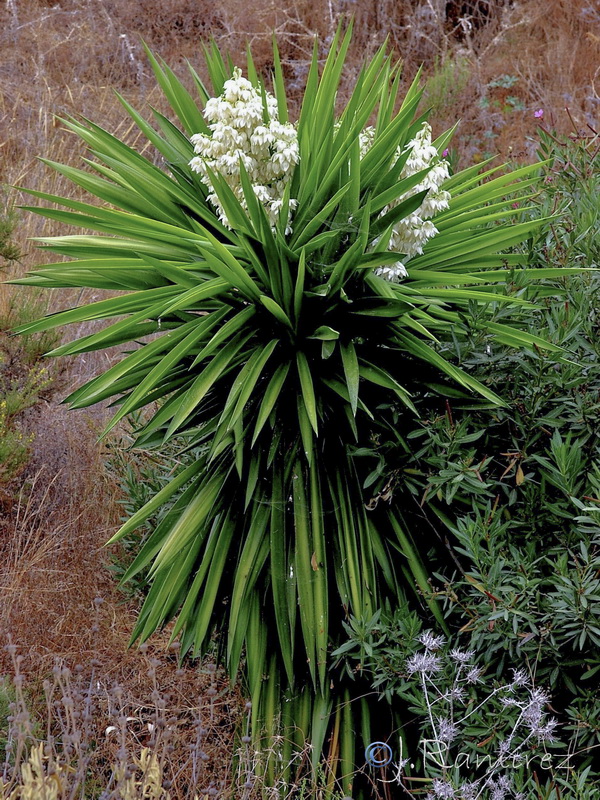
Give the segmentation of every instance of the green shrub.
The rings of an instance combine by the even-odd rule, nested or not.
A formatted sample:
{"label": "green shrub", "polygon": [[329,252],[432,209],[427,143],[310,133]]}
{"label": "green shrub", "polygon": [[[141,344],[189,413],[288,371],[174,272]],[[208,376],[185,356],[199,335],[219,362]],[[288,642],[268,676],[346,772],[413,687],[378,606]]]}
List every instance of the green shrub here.
{"label": "green shrub", "polygon": [[[507,400],[506,408],[476,410],[465,396],[432,407],[425,397],[421,403],[422,419],[405,434],[406,449],[400,449],[396,439],[381,436],[369,454],[377,463],[370,489],[376,498],[392,485],[398,501],[413,509],[412,531],[435,530],[438,545],[427,554],[436,596],[444,605],[447,625],[463,646],[475,650],[480,665],[498,680],[509,677],[511,668],[523,667],[550,692],[559,723],[560,738],[571,755],[572,776],[555,769],[540,797],[557,797],[568,787],[570,797],[588,797],[581,787],[598,785],[595,754],[600,742],[600,471],[600,388],[598,318],[600,278],[594,270],[572,280],[557,278],[541,289],[537,306],[522,313],[526,328],[565,348],[563,356],[531,349],[507,351],[474,326],[475,312],[438,345],[442,353],[454,356],[464,369]],[[544,184],[528,217],[560,214],[527,243],[531,264],[598,267],[600,250],[596,231],[600,214],[600,179],[596,141],[580,140],[558,143],[552,135],[541,132]],[[388,695],[403,691],[406,675],[404,665],[422,623],[401,606],[396,615],[387,610],[374,618],[365,640],[364,620],[349,627],[346,654],[353,654],[347,669],[353,673],[357,661],[375,689]],[[517,271],[512,276],[514,291],[522,291]]]}
{"label": "green shrub", "polygon": [[9,727],[8,719],[11,714],[11,704],[15,699],[14,689],[8,676],[0,676],[0,764],[4,764],[6,757],[6,746]]}
{"label": "green shrub", "polygon": [[458,55],[453,58],[448,58],[437,64],[434,71],[425,83],[424,92],[425,101],[434,113],[439,113],[456,105],[462,93],[466,87],[472,75],[472,66],[468,58],[463,55]]}
{"label": "green shrub", "polygon": [[33,436],[27,436],[20,430],[12,425],[7,409],[6,400],[0,400],[0,484],[9,482],[20,474],[28,462],[31,442],[33,441]]}
{"label": "green shrub", "polygon": [[13,240],[13,235],[18,222],[18,216],[16,210],[6,204],[4,211],[0,211],[0,257],[5,263],[0,265],[0,269],[4,268],[15,261],[19,261],[22,256],[21,250]]}

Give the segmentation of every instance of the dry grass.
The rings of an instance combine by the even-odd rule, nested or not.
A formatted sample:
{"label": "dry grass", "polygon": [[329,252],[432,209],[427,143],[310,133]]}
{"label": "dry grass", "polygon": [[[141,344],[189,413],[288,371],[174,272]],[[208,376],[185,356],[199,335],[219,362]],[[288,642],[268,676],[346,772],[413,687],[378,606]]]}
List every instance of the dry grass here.
{"label": "dry grass", "polygon": [[[244,713],[245,700],[221,673],[208,673],[196,663],[179,670],[176,651],[167,647],[169,631],[155,636],[150,646],[127,649],[138,606],[123,598],[106,566],[107,558],[103,545],[118,523],[118,509],[114,488],[104,477],[103,452],[95,440],[106,411],[72,412],[54,403],[45,403],[30,411],[27,427],[35,432],[33,452],[13,509],[2,517],[0,528],[0,645],[13,642],[21,656],[17,669],[25,678],[32,717],[55,738],[57,757],[64,758],[64,748],[79,742],[77,730],[65,728],[64,696],[77,699],[81,682],[94,689],[94,712],[87,735],[92,780],[96,782],[96,796],[118,762],[121,738],[125,743],[129,766],[145,745],[161,755],[165,779],[174,779],[170,798],[186,798],[189,785],[223,787],[231,762],[234,729]],[[53,703],[47,705],[42,688],[50,675],[58,676],[69,673],[76,677],[69,687],[55,685]],[[0,646],[0,675],[13,675],[14,654]],[[168,717],[171,724],[159,742],[151,733],[158,716]],[[193,754],[187,747],[199,725],[207,730]],[[70,750],[69,761],[78,771],[83,751]],[[52,741],[39,730],[28,741]],[[104,733],[112,724],[116,733]],[[0,740],[4,722],[0,719]]]}
{"label": "dry grass", "polygon": [[[76,797],[101,797],[105,800],[183,800],[214,795],[226,797],[226,787],[231,784],[232,754],[231,739],[234,727],[242,722],[241,712],[231,705],[236,698],[212,663],[206,663],[204,669],[194,674],[175,668],[175,651],[156,654],[146,647],[137,655],[135,667],[138,683],[125,685],[104,671],[102,661],[94,657],[70,668],[59,659],[38,688],[22,672],[23,657],[12,643],[3,648],[11,660],[12,684],[0,683],[0,690],[11,703],[8,725],[2,733],[0,744],[9,756],[0,763],[0,793],[9,800],[26,797],[66,800]],[[36,751],[42,755],[44,765],[36,785],[22,768]],[[93,628],[99,632],[100,610],[106,605],[97,598],[91,611]],[[48,791],[42,791],[47,781]]]}
{"label": "dry grass", "polygon": [[[1,541],[3,556],[0,572],[0,589],[3,599],[0,608],[0,632],[8,634],[29,654],[29,667],[45,671],[57,655],[68,660],[94,657],[89,620],[94,597],[109,594],[112,607],[121,603],[103,566],[105,559],[101,547],[116,523],[111,487],[102,481],[101,453],[95,444],[91,417],[79,412],[68,413],[64,407],[45,402],[28,413],[27,428],[35,433],[32,457],[22,481],[16,506],[4,522]],[[121,608],[122,624],[115,628],[113,620],[107,620],[102,639],[108,652],[125,650],[127,636],[126,627],[132,620],[132,609]]]}

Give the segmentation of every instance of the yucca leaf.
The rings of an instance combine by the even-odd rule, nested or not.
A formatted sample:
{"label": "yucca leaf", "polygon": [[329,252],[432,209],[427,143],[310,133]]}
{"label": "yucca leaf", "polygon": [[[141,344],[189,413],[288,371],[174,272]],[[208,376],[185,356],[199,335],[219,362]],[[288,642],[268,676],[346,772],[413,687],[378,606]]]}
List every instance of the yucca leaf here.
{"label": "yucca leaf", "polygon": [[249,690],[253,700],[252,705],[252,730],[256,731],[259,727],[261,698],[263,678],[267,668],[266,656],[267,642],[267,632],[261,616],[259,595],[254,591],[248,601],[250,606],[249,619],[246,638],[246,660]]}
{"label": "yucca leaf", "polygon": [[275,36],[273,36],[272,43],[273,52],[274,74],[273,82],[275,95],[277,102],[279,120],[283,123],[287,123],[289,118],[288,113],[286,94],[280,57]]}
{"label": "yucca leaf", "polygon": [[305,410],[315,435],[318,435],[318,422],[315,392],[309,364],[305,354],[299,350],[296,354],[296,363]]}
{"label": "yucca leaf", "polygon": [[65,311],[53,313],[42,318],[19,326],[14,329],[14,333],[26,334],[48,330],[62,325],[85,321],[103,319],[130,313],[139,312],[135,319],[144,319],[149,312],[155,313],[166,306],[166,301],[177,294],[179,290],[177,287],[169,286],[134,293],[101,301],[96,301],[87,305]]}
{"label": "yucca leaf", "polygon": [[263,397],[257,417],[251,445],[253,447],[257,439],[279,398],[287,376],[290,366],[289,362],[279,365],[270,380]]}
{"label": "yucca leaf", "polygon": [[334,341],[339,339],[340,333],[329,326],[323,325],[316,329],[312,335],[306,338],[312,339],[316,339],[324,341]]}
{"label": "yucca leaf", "polygon": [[314,575],[311,564],[312,550],[312,541],[310,521],[303,471],[300,463],[296,462],[292,487],[295,550],[294,555],[293,568],[296,578],[299,611],[303,638],[310,673],[314,684],[316,684],[317,634],[318,624],[315,616],[314,597],[313,593]]}
{"label": "yucca leaf", "polygon": [[[341,705],[342,711],[342,719],[340,743],[340,772],[343,790],[348,794],[352,793],[353,774],[354,776],[355,736],[354,725],[349,690],[346,688],[342,697]],[[372,738],[365,738],[364,741],[370,742]]]}
{"label": "yucca leaf", "polygon": [[167,431],[167,438],[173,434],[195,410],[214,384],[224,372],[232,368],[235,362],[234,360],[241,349],[247,342],[252,334],[238,334],[220,349],[219,353],[213,357],[207,366],[197,376],[179,400],[179,406]]}
{"label": "yucca leaf", "polygon": [[191,332],[201,328],[197,323],[193,322],[182,326],[177,330],[165,334],[161,337],[142,346],[134,352],[127,356],[104,373],[81,387],[70,395],[69,400],[74,407],[80,407],[84,404],[89,405],[96,402],[96,395],[113,384],[118,379],[124,375],[135,370],[136,374],[136,379],[139,383],[140,369],[146,368],[146,373],[150,371],[157,361],[151,357],[158,356],[159,361],[161,352],[176,345]]}
{"label": "yucca leaf", "polygon": [[316,630],[316,643],[315,652],[320,691],[325,692],[327,669],[327,650],[329,639],[329,630],[328,613],[329,605],[328,582],[328,565],[323,518],[323,506],[319,474],[318,470],[314,467],[309,469],[310,481],[310,512],[312,525],[313,545],[314,550],[311,559],[311,567],[314,573],[314,607]]}
{"label": "yucca leaf", "polygon": [[198,247],[202,252],[207,263],[216,275],[225,280],[233,287],[250,299],[256,300],[260,295],[260,289],[235,257],[230,254],[227,249],[223,246],[207,232],[217,251],[216,255],[207,247],[199,243]]}
{"label": "yucca leaf", "polygon": [[330,481],[330,491],[336,502],[335,512],[338,525],[338,550],[341,558],[340,568],[343,575],[347,594],[349,607],[355,615],[360,615],[363,611],[363,581],[358,549],[358,540],[353,513],[356,507],[351,503],[347,489],[346,475],[339,469]]}
{"label": "yucca leaf", "polygon": [[396,160],[397,150],[405,144],[407,131],[420,99],[420,95],[404,103],[400,111],[381,134],[376,137],[372,147],[365,155],[362,161],[361,170],[364,184],[369,185],[375,180],[377,176]]}
{"label": "yucca leaf", "polygon": [[296,326],[297,327],[299,322],[302,309],[302,304],[304,293],[306,273],[306,253],[304,249],[300,253],[297,270],[293,299],[293,314]]}
{"label": "yucca leaf", "polygon": [[393,207],[382,216],[378,217],[371,225],[371,233],[373,237],[383,234],[387,229],[414,212],[421,206],[429,190],[423,190],[409,197]]}
{"label": "yucca leaf", "polygon": [[[192,363],[191,368],[192,369],[214,354],[221,348],[223,344],[229,340],[250,322],[256,311],[253,306],[247,306],[240,311],[223,324],[215,334],[199,352]],[[224,309],[221,313],[228,316],[228,309]]]}
{"label": "yucca leaf", "polygon": [[[159,627],[165,624],[175,615],[180,606],[184,595],[187,603],[193,595],[194,586],[189,587],[189,576],[202,544],[202,540],[198,537],[190,541],[178,560],[160,575],[159,579],[155,580],[145,601],[131,636],[134,640],[139,638],[143,642]],[[183,608],[179,617],[184,614]],[[175,628],[179,630],[177,622]]]}
{"label": "yucca leaf", "polygon": [[419,184],[430,171],[430,167],[427,167],[397,182],[391,187],[373,197],[371,204],[371,210],[373,214],[379,212],[386,206],[388,206],[402,196]]}
{"label": "yucca leaf", "polygon": [[294,247],[299,248],[307,244],[309,245],[315,234],[324,223],[331,217],[344,196],[349,190],[349,184],[345,184],[313,215],[306,225],[298,225],[297,228],[298,233],[293,235],[290,241],[290,245]]}
{"label": "yucca leaf", "polygon": [[247,365],[248,369],[244,376],[242,388],[237,396],[237,401],[228,423],[228,427],[232,428],[242,414],[244,407],[255,390],[256,385],[268,360],[279,343],[279,339],[273,339],[263,348],[261,352],[256,353],[256,359],[250,366],[250,360]]}
{"label": "yucca leaf", "polygon": [[229,616],[230,620],[227,647],[229,668],[232,678],[236,675],[238,670],[244,641],[247,632],[248,620],[248,614],[252,593],[259,575],[269,555],[269,534],[267,509],[259,505],[252,517],[250,528],[252,535],[245,537],[244,543],[235,571],[235,580],[231,599]]}
{"label": "yucca leaf", "polygon": [[156,59],[149,49],[144,43],[144,50],[149,60],[156,78],[173,109],[188,134],[191,134],[206,130],[206,124],[202,115],[195,102],[184,87],[164,61]]}
{"label": "yucca leaf", "polygon": [[222,92],[224,83],[230,78],[231,72],[228,68],[220,51],[214,39],[211,39],[210,46],[202,45],[206,65],[208,70],[214,93],[217,95]]}
{"label": "yucca leaf", "polygon": [[312,463],[313,455],[313,429],[308,415],[306,409],[302,394],[300,391],[297,395],[297,410],[298,422],[304,453],[309,467]]}
{"label": "yucca leaf", "polygon": [[[227,421],[226,431],[230,430],[232,425],[233,412],[241,399],[243,408],[244,398],[247,392],[248,381],[256,380],[269,357],[278,343],[278,339],[273,339],[266,346],[253,348],[251,353],[236,376],[232,384],[219,419],[219,425]],[[237,412],[241,414],[241,407]]]}
{"label": "yucca leaf", "polygon": [[[360,376],[366,380],[383,387],[392,390],[402,401],[402,402],[416,414],[419,414],[410,398],[410,393],[399,384],[392,376],[392,375],[376,365],[365,360],[362,358],[359,367]],[[429,350],[428,346],[424,345],[422,346]]]}
{"label": "yucca leaf", "polygon": [[432,348],[424,343],[413,334],[405,330],[397,332],[397,339],[408,352],[420,359],[432,364],[448,375],[459,384],[482,395],[487,399],[501,406],[505,405],[504,401],[494,392],[489,389],[483,384],[462,370],[447,361]]}
{"label": "yucca leaf", "polygon": [[358,360],[353,342],[348,342],[346,345],[340,344],[344,374],[346,381],[352,412],[355,416],[357,409],[359,385],[359,377],[360,377]]}
{"label": "yucca leaf", "polygon": [[143,241],[143,237],[135,237],[135,231],[131,238],[116,237],[112,238],[82,235],[47,237],[31,237],[43,245],[45,249],[75,258],[89,258],[110,256],[118,254],[124,257],[133,253],[146,252],[157,258],[189,261],[193,260],[197,252],[195,246],[184,247],[172,244],[162,245],[157,241]]}
{"label": "yucca leaf", "polygon": [[204,462],[199,459],[183,470],[152,498],[123,525],[121,527],[117,533],[112,536],[106,544],[106,546],[110,546],[131,533],[139,527],[183,486],[204,468]]}
{"label": "yucca leaf", "polygon": [[319,693],[314,697],[313,710],[311,729],[311,743],[313,747],[311,754],[311,759],[313,771],[317,771],[324,747],[325,738],[329,725],[333,701],[330,692],[326,690],[323,694]]}
{"label": "yucca leaf", "polygon": [[203,485],[203,491],[197,493],[187,506],[171,529],[153,563],[150,572],[151,577],[160,570],[168,566],[177,556],[192,538],[198,535],[199,530],[213,509],[215,503],[219,497],[222,481],[222,475],[216,469]]}
{"label": "yucca leaf", "polygon": [[427,574],[420,559],[419,558],[415,549],[396,514],[390,513],[389,517],[392,527],[398,538],[400,548],[408,563],[411,572],[417,585],[423,594],[426,602],[441,628],[448,634],[448,629],[441,609],[437,601],[432,595],[431,588],[427,580]]}
{"label": "yucca leaf", "polygon": [[287,583],[294,566],[288,562],[285,516],[286,503],[285,499],[284,476],[281,468],[276,467],[272,474],[272,485],[270,531],[270,576],[275,616],[282,658],[290,687],[294,686],[293,649],[293,642],[288,605]]}
{"label": "yucca leaf", "polygon": [[[204,644],[209,628],[214,610],[217,593],[222,582],[224,566],[227,559],[235,530],[235,526],[228,514],[220,526],[215,528],[211,532],[211,541],[214,536],[214,546],[206,549],[206,553],[195,577],[184,606],[181,611],[181,615],[186,622],[187,613],[193,611],[190,621],[190,628],[193,629],[194,641],[192,655],[197,656]],[[196,587],[203,584],[201,600],[196,607],[192,607]]]}
{"label": "yucca leaf", "polygon": [[266,295],[260,295],[260,301],[269,312],[282,324],[288,328],[293,329],[292,323],[287,315],[278,303],[272,298]]}
{"label": "yucca leaf", "polygon": [[182,341],[175,345],[168,354],[161,359],[159,363],[155,365],[122,405],[119,411],[112,419],[103,432],[103,436],[116,425],[146,394],[157,386],[174,368],[181,360],[189,356],[193,348],[205,334],[206,326],[197,323]]}

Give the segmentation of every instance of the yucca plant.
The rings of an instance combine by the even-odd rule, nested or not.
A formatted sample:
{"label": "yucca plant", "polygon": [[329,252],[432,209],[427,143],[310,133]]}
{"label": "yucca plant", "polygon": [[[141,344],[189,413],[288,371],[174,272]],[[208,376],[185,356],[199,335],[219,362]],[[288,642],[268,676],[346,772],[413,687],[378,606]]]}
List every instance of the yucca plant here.
{"label": "yucca plant", "polygon": [[[505,252],[529,236],[538,222],[514,224],[506,220],[515,191],[523,199],[536,180],[534,167],[498,176],[497,167],[475,166],[450,177],[440,156],[452,132],[431,143],[424,117],[418,116],[418,78],[398,105],[399,69],[382,48],[362,70],[342,113],[336,115],[339,82],[352,33],[337,32],[322,71],[315,50],[298,122],[289,122],[282,70],[275,46],[272,97],[248,57],[247,80],[212,46],[205,51],[212,91],[190,70],[199,97],[192,97],[166,64],[147,54],[177,121],[154,111],[154,127],[121,98],[124,108],[164,160],[162,168],[90,121],[64,120],[91,148],[90,171],[47,163],[100,201],[90,204],[39,192],[29,193],[67,209],[32,208],[47,217],[97,233],[41,239],[46,247],[72,259],[40,267],[18,282],[51,288],[90,287],[112,291],[110,298],[60,312],[19,328],[22,334],[85,321],[119,318],[96,332],[52,350],[53,357],[130,344],[121,361],[72,393],[67,401],[78,409],[113,397],[119,408],[107,429],[145,406],[152,409],[135,437],[138,445],[158,448],[178,436],[192,455],[185,467],[110,540],[127,536],[166,503],[169,507],[127,571],[125,580],[150,567],[151,584],[132,637],[142,641],[171,620],[183,654],[200,655],[216,629],[232,680],[241,668],[252,699],[253,736],[273,737],[283,726],[282,763],[310,738],[315,767],[325,749],[331,779],[341,774],[347,791],[355,761],[353,705],[361,706],[363,737],[370,736],[367,703],[350,704],[349,690],[331,678],[329,657],[345,617],[369,618],[387,597],[393,601],[403,585],[411,586],[441,627],[445,624],[430,592],[425,569],[399,509],[392,503],[372,515],[356,449],[369,444],[382,424],[393,432],[395,415],[415,415],[414,399],[446,389],[501,404],[501,398],[439,354],[435,342],[467,316],[508,345],[549,347],[545,340],[485,317],[492,306],[527,304],[527,284],[558,270],[527,270],[524,255]],[[516,270],[522,290],[508,291],[506,279]]]}

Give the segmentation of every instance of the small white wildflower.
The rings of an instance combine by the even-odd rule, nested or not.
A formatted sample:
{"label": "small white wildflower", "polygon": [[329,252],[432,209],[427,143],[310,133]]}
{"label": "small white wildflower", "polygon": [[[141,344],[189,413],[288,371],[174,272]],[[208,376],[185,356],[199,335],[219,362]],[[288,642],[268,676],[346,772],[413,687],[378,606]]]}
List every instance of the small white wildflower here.
{"label": "small white wildflower", "polygon": [[427,631],[419,635],[418,640],[428,651],[436,651],[443,647],[446,641],[444,636],[434,634],[430,631]]}

